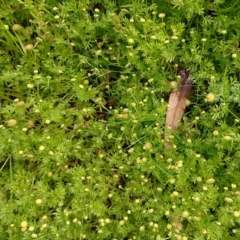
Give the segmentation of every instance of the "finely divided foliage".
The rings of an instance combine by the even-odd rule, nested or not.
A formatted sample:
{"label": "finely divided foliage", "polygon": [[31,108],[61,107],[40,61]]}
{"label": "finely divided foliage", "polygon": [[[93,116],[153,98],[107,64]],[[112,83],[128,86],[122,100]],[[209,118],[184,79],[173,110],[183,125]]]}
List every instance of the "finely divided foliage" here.
{"label": "finely divided foliage", "polygon": [[[240,191],[239,187],[240,153],[239,141],[240,59],[239,45],[240,7],[237,0],[224,1],[182,0],[144,1],[110,1],[40,0],[36,1],[2,0],[0,12],[0,132],[1,139],[0,152],[0,227],[1,239],[57,239],[61,240],[94,239],[148,239],[152,240],[169,239],[201,239],[205,240],[240,239]],[[178,125],[178,129],[167,136],[173,148],[165,150],[165,121],[170,91],[179,85],[181,77],[176,75],[180,69],[185,69],[193,80],[193,88],[183,118]]]}

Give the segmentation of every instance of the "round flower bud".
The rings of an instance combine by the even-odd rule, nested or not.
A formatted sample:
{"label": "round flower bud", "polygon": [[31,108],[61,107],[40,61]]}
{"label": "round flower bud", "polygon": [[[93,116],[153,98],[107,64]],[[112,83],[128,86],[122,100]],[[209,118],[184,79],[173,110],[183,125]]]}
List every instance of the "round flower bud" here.
{"label": "round flower bud", "polygon": [[179,193],[176,191],[175,191],[171,194],[175,197],[179,196]]}
{"label": "round flower bud", "polygon": [[236,217],[240,217],[240,212],[238,211],[234,211],[233,215]]}
{"label": "round flower bud", "polygon": [[211,178],[207,180],[206,183],[209,184],[213,184],[215,181],[215,179]]}
{"label": "round flower bud", "polygon": [[36,199],[35,203],[38,205],[41,205],[42,203],[42,199]]}
{"label": "round flower bud", "polygon": [[89,81],[88,80],[84,80],[83,84],[85,85],[89,85]]}
{"label": "round flower bud", "polygon": [[134,42],[134,40],[132,39],[128,39],[128,43],[131,44],[135,43]]}
{"label": "round flower bud", "polygon": [[171,179],[168,181],[172,184],[176,183],[175,182],[175,179]]}
{"label": "round flower bud", "polygon": [[120,226],[124,225],[124,220],[121,220],[119,223],[119,225],[122,225]]}
{"label": "round flower bud", "polygon": [[164,18],[165,17],[165,13],[161,13],[157,16],[160,18]]}
{"label": "round flower bud", "polygon": [[17,31],[21,30],[22,26],[18,24],[14,24],[12,27],[13,31]]}
{"label": "round flower bud", "polygon": [[139,229],[141,232],[145,230],[145,226],[141,226]]}
{"label": "round flower bud", "polygon": [[187,99],[185,102],[186,106],[189,106],[191,104],[190,100]]}
{"label": "round flower bud", "polygon": [[232,139],[232,137],[230,136],[224,136],[223,139],[227,141],[231,141]]}
{"label": "round flower bud", "polygon": [[25,104],[24,101],[19,101],[21,102],[17,102],[17,106],[21,107],[22,106]]}
{"label": "round flower bud", "polygon": [[20,225],[22,228],[26,228],[28,226],[28,222],[26,221],[22,221]]}
{"label": "round flower bud", "polygon": [[171,88],[173,88],[173,89],[177,88],[178,85],[176,81],[171,81],[170,84]]}
{"label": "round flower bud", "polygon": [[151,150],[152,148],[152,144],[148,142],[146,143],[145,144],[143,147],[144,150]]}
{"label": "round flower bud", "polygon": [[28,231],[32,232],[32,230],[33,232],[35,228],[34,227],[34,226],[30,226],[28,229]]}
{"label": "round flower bud", "polygon": [[10,119],[8,122],[8,126],[10,126],[11,127],[16,125],[17,123],[18,122],[14,119]]}
{"label": "round flower bud", "polygon": [[202,182],[202,177],[198,177],[196,178],[197,182]]}
{"label": "round flower bud", "polygon": [[29,83],[28,85],[27,83],[27,88],[31,89],[35,86],[33,84]]}
{"label": "round flower bud", "polygon": [[188,211],[184,211],[182,214],[183,219],[184,218],[188,218],[189,216],[189,212]]}
{"label": "round flower bud", "polygon": [[102,50],[101,52],[101,50],[97,50],[95,54],[96,55],[98,56],[101,55]]}
{"label": "round flower bud", "polygon": [[172,229],[172,225],[171,224],[167,224],[167,228],[168,230]]}
{"label": "round flower bud", "polygon": [[34,125],[34,121],[30,120],[29,119],[28,124],[27,122],[28,127],[33,127]]}
{"label": "round flower bud", "polygon": [[233,201],[233,199],[228,197],[225,197],[224,200],[228,203],[232,203]]}
{"label": "round flower bud", "polygon": [[209,102],[213,102],[215,97],[214,98],[214,94],[210,93],[208,93],[206,97],[206,101]]}
{"label": "round flower bud", "polygon": [[213,133],[214,136],[216,136],[220,133],[216,130],[214,130]]}
{"label": "round flower bud", "polygon": [[28,51],[32,51],[34,48],[35,47],[31,44],[27,44],[25,47],[26,50]]}
{"label": "round flower bud", "polygon": [[45,148],[45,147],[41,145],[39,148],[39,151],[43,151]]}

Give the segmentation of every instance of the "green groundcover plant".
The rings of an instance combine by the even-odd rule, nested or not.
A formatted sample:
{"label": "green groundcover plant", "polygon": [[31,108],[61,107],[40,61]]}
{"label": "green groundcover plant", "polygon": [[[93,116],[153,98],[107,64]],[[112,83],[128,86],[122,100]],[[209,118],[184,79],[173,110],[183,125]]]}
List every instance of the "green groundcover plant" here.
{"label": "green groundcover plant", "polygon": [[[1,0],[0,16],[0,194],[0,238],[4,240],[55,239],[63,240],[92,239],[130,240],[137,239],[216,240],[240,239],[240,145],[239,124],[240,78],[240,6],[238,0],[187,0],[125,1],[25,0]],[[165,130],[165,121],[170,90],[180,82],[177,72],[180,68],[188,71],[193,81],[193,89],[183,118],[177,130],[167,134],[174,148],[168,149],[164,148]]]}

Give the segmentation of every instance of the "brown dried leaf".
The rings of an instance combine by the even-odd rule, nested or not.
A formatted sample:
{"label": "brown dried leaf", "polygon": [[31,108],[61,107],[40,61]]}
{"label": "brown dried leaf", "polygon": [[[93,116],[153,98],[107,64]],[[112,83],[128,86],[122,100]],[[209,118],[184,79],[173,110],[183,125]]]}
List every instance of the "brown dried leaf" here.
{"label": "brown dried leaf", "polygon": [[[180,70],[177,74],[181,76],[182,80],[179,86],[177,91],[172,91],[169,98],[169,104],[167,112],[165,127],[166,130],[169,129],[172,131],[178,127],[178,122],[182,119],[186,106],[186,101],[188,98],[191,92],[192,86],[192,81],[189,77],[189,74],[184,70]],[[169,147],[170,145],[168,144],[164,146],[167,148],[171,148]]]}

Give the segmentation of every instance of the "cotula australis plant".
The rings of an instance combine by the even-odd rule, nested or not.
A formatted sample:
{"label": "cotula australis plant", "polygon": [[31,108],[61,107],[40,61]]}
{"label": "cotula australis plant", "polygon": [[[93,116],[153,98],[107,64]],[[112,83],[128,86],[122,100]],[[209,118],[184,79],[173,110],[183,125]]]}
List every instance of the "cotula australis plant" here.
{"label": "cotula australis plant", "polygon": [[[240,218],[239,186],[239,62],[239,8],[236,1],[134,1],[130,3],[125,1],[50,1],[3,1],[0,13],[0,58],[1,64],[0,87],[0,128],[1,134],[0,157],[0,230],[3,239],[159,239],[238,239]],[[168,135],[173,148],[165,149],[165,122],[170,91],[176,88],[181,80],[177,73],[180,68],[189,72],[193,81],[193,88],[183,118],[178,124],[178,129]]]}

